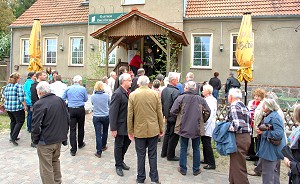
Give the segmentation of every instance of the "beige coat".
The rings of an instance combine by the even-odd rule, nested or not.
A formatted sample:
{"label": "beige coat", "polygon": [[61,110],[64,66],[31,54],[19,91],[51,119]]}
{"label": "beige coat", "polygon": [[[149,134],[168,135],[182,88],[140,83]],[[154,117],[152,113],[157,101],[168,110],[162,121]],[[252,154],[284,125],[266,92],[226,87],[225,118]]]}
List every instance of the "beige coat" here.
{"label": "beige coat", "polygon": [[162,110],[161,101],[157,92],[151,89],[146,86],[144,86],[137,89],[129,95],[128,110],[127,125],[128,123],[128,134],[130,135],[134,134],[134,137],[141,138],[148,138],[156,136],[163,132],[163,117]]}

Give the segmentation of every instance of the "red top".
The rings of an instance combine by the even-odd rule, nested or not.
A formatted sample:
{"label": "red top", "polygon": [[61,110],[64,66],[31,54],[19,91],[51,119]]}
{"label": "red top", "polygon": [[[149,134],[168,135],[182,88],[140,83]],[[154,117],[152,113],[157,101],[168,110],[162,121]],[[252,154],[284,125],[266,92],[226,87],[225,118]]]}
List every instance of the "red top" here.
{"label": "red top", "polygon": [[140,68],[140,64],[143,64],[142,59],[141,61],[140,55],[135,55],[130,62],[129,66],[134,66],[138,68]]}

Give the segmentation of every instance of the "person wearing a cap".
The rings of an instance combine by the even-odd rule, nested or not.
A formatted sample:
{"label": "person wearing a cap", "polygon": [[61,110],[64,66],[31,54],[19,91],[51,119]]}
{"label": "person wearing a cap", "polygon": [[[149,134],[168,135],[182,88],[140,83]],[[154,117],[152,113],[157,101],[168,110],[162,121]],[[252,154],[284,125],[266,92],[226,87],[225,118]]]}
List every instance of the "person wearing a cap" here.
{"label": "person wearing a cap", "polygon": [[[281,117],[278,113],[279,106],[274,99],[264,99],[262,108],[265,114],[265,117],[263,123],[266,128],[262,129],[260,125],[257,129],[256,128],[257,133],[261,135],[260,146],[257,155],[261,159],[262,171],[262,184],[273,183],[280,183],[280,160],[284,158],[283,154],[281,152],[282,148],[286,145],[286,139],[284,135],[284,124]],[[275,145],[272,140],[280,141],[279,145]]]}
{"label": "person wearing a cap", "polygon": [[35,82],[36,78],[35,72],[33,71],[28,73],[27,79],[24,85],[24,89],[26,97],[25,100],[26,98],[27,110],[27,131],[30,132],[31,132],[31,127],[32,115],[32,111],[31,107],[32,107],[31,97],[31,93],[30,89],[32,84]]}
{"label": "person wearing a cap", "polygon": [[[67,100],[68,102],[68,107],[71,121],[70,122],[70,141],[71,147],[70,152],[71,156],[75,156],[77,151],[77,141],[78,143],[78,148],[80,149],[84,147],[85,147],[84,136],[85,113],[85,109],[84,106],[88,99],[86,88],[82,86],[82,78],[80,75],[76,75],[73,79],[74,84],[73,85],[68,87],[64,92],[62,99]],[[77,126],[78,128],[78,136],[77,138],[76,132]]]}

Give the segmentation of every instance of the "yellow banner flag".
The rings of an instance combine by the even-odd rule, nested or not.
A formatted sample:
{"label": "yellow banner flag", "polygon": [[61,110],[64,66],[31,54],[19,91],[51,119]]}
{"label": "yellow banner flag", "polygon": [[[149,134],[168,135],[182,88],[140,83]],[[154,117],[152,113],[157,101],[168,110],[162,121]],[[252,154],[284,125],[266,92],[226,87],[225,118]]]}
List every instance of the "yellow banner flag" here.
{"label": "yellow banner flag", "polygon": [[28,68],[28,72],[33,71],[37,72],[38,71],[42,71],[43,69],[41,61],[41,29],[40,20],[36,19],[35,18],[30,36],[29,45],[29,50],[30,60]]}
{"label": "yellow banner flag", "polygon": [[254,60],[254,42],[252,29],[252,25],[251,14],[244,14],[243,17],[238,36],[236,43],[237,44],[236,51],[236,58],[238,63],[240,67],[237,72],[238,74],[238,80],[241,81],[245,80],[245,81],[249,82],[253,80],[252,73],[252,67]]}

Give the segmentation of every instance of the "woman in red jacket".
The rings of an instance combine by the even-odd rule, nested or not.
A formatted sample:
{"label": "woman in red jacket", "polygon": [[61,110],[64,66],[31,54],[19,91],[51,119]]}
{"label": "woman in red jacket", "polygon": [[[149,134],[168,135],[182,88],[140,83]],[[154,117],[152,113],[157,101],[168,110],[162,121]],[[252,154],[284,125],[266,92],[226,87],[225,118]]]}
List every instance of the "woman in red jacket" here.
{"label": "woman in red jacket", "polygon": [[135,55],[130,62],[129,67],[130,65],[131,70],[133,71],[135,75],[137,75],[137,71],[141,66],[143,63],[140,56],[140,51],[137,50]]}

